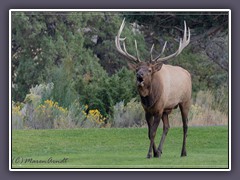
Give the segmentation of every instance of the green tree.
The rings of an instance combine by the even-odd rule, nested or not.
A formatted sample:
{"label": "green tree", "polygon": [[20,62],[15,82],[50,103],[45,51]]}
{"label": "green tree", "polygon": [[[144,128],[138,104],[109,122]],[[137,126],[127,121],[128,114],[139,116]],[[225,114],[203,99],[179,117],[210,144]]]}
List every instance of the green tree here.
{"label": "green tree", "polygon": [[[39,84],[43,84],[54,83],[54,88],[49,98],[66,108],[70,107],[76,100],[82,105],[88,105],[88,110],[93,109],[98,109],[105,116],[111,116],[113,112],[113,106],[117,103],[123,101],[127,103],[133,98],[138,97],[136,92],[134,72],[127,69],[127,60],[118,53],[115,46],[115,38],[124,17],[126,18],[126,25],[122,33],[122,37],[126,37],[126,44],[128,52],[135,56],[136,54],[134,40],[137,40],[141,60],[149,60],[149,50],[152,44],[155,44],[154,56],[160,52],[163,44],[167,40],[168,42],[165,53],[170,55],[176,49],[178,45],[173,37],[178,37],[182,36],[181,25],[185,19],[193,31],[191,45],[199,39],[202,41],[210,33],[218,27],[223,31],[228,33],[227,29],[228,15],[220,13],[213,14],[195,13],[190,15],[186,13],[168,12],[143,12],[139,13],[133,12],[124,13],[114,12],[12,12],[12,40],[12,97],[15,102],[23,101],[31,88]],[[212,89],[216,90],[216,94],[220,94],[225,91],[228,74],[224,71],[215,63],[209,60],[209,57],[203,55],[194,45],[185,49],[180,56],[168,63],[183,66],[191,72],[193,80],[193,90],[195,94],[200,90]],[[217,91],[221,86],[225,87],[223,91]]]}
{"label": "green tree", "polygon": [[12,80],[14,85],[13,88],[13,99],[19,101],[23,100],[29,88],[48,80],[52,73],[52,68],[61,64],[66,57],[75,57],[78,52],[84,51],[83,44],[84,39],[82,33],[77,30],[84,25],[87,19],[79,13],[35,12],[13,12],[12,17]]}

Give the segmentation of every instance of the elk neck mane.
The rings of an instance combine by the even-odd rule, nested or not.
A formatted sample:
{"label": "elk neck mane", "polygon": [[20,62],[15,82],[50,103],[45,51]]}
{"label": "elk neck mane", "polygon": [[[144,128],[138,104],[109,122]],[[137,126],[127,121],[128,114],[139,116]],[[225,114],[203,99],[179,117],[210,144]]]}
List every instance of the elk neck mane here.
{"label": "elk neck mane", "polygon": [[140,95],[142,104],[146,107],[145,108],[149,109],[153,107],[160,98],[163,89],[160,84],[160,80],[155,76],[153,76],[152,79],[151,85],[149,87],[149,95],[144,97]]}

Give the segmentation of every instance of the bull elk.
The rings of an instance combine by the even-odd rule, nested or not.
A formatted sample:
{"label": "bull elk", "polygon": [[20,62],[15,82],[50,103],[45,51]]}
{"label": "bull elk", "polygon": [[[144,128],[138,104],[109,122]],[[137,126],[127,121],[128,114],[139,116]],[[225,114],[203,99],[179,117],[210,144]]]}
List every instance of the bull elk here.
{"label": "bull elk", "polygon": [[[186,27],[186,23],[184,20],[184,29],[183,38],[180,38],[179,47],[176,52],[168,56],[162,57],[166,46],[166,41],[161,52],[155,59],[152,55],[154,44],[153,44],[150,51],[150,57],[148,61],[142,61],[140,60],[136,41],[135,40],[136,56],[130,55],[126,49],[125,38],[120,37],[125,24],[125,18],[123,20],[115,40],[115,44],[118,52],[122,55],[127,58],[130,68],[136,70],[136,79],[137,87],[141,100],[142,105],[145,111],[145,116],[148,127],[148,136],[150,140],[150,144],[147,156],[147,158],[151,158],[153,151],[155,157],[161,157],[164,142],[169,129],[170,128],[168,116],[171,112],[171,111],[179,106],[181,112],[183,127],[183,142],[182,146],[181,157],[187,155],[186,148],[186,140],[188,128],[188,113],[190,108],[192,85],[190,73],[186,70],[178,66],[163,64],[163,62],[179,55],[182,51],[190,42],[190,29]],[[161,118],[163,122],[163,131],[158,149],[156,146],[154,141],[157,129]],[[122,42],[122,45],[119,43]]]}

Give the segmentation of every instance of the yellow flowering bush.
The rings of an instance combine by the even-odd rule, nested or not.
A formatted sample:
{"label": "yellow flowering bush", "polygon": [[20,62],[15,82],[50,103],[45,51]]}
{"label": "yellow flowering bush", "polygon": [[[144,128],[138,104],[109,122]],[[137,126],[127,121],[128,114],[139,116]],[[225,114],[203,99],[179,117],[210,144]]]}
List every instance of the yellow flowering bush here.
{"label": "yellow flowering bush", "polygon": [[23,127],[24,121],[24,117],[21,111],[21,105],[17,104],[14,102],[12,102],[12,125],[13,129],[22,129]]}
{"label": "yellow flowering bush", "polygon": [[67,121],[68,111],[67,109],[60,106],[59,106],[57,102],[53,102],[52,100],[45,100],[43,104],[38,105],[34,112],[34,128],[41,129],[58,128],[62,128],[60,127],[64,126],[66,127],[68,123],[64,121],[66,119]]}
{"label": "yellow flowering bush", "polygon": [[14,101],[13,103],[12,108],[12,113],[16,115],[20,115],[19,116],[21,115],[20,109],[20,106],[19,105],[15,105]]}
{"label": "yellow flowering bush", "polygon": [[93,125],[95,127],[102,127],[100,126],[104,125],[106,118],[102,116],[100,112],[96,109],[92,110],[89,110],[89,112],[86,117],[88,121],[90,121]]}
{"label": "yellow flowering bush", "polygon": [[12,108],[12,120],[13,128],[19,129],[26,128],[42,129],[61,128],[78,128],[85,127],[83,128],[96,127],[102,127],[105,123],[106,118],[102,116],[98,109],[94,109],[92,110],[86,105],[81,104],[77,99],[68,106],[68,109],[61,106],[56,102],[50,100],[51,94],[54,86],[53,82],[48,84],[41,84],[31,88],[29,94],[27,94],[23,102],[20,107],[20,104],[13,103]]}
{"label": "yellow flowering bush", "polygon": [[[89,107],[86,105],[81,107],[79,103],[75,103],[75,107],[71,106],[69,110],[58,105],[58,103],[51,100],[47,100],[42,104],[40,104],[35,110],[35,121],[36,128],[46,129],[51,128],[66,128],[83,127],[87,128],[94,127],[102,127],[106,118],[102,116],[100,112],[96,109],[92,110],[89,110],[87,115],[86,111]],[[79,111],[77,112],[72,112],[74,111]]]}
{"label": "yellow flowering bush", "polygon": [[39,109],[41,110],[50,109],[54,112],[58,114],[61,113],[65,114],[69,111],[67,109],[62,107],[58,105],[58,102],[54,102],[51,100],[48,100],[44,101],[44,103],[38,106],[37,109],[37,110]]}
{"label": "yellow flowering bush", "polygon": [[72,105],[68,109],[61,106],[58,103],[48,99],[41,103],[39,98],[35,101],[36,98],[32,98],[31,99],[29,95],[28,98],[22,106],[18,105],[13,102],[12,105],[12,124],[14,129],[32,128],[37,129],[49,129],[56,128],[54,129],[79,128],[83,128],[104,127],[106,119],[103,115],[101,115],[100,111],[96,109],[88,110],[88,105],[82,105],[77,101],[72,103]]}

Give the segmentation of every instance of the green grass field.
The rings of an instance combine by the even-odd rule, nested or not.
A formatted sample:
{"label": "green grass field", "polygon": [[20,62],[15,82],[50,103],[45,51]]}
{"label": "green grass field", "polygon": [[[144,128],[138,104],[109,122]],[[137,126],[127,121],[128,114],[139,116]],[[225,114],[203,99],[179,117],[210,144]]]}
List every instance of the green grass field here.
{"label": "green grass field", "polygon": [[[188,156],[181,158],[180,156],[182,145],[182,128],[172,128],[170,129],[164,145],[162,157],[158,158],[147,159],[146,157],[149,145],[149,141],[147,135],[147,128],[132,128],[116,129],[112,128],[102,129],[85,129],[63,130],[12,130],[12,168],[202,168],[228,168],[228,126],[220,127],[189,127],[189,131],[187,141],[187,150]],[[159,128],[157,136],[155,140],[158,146],[162,129]]]}

